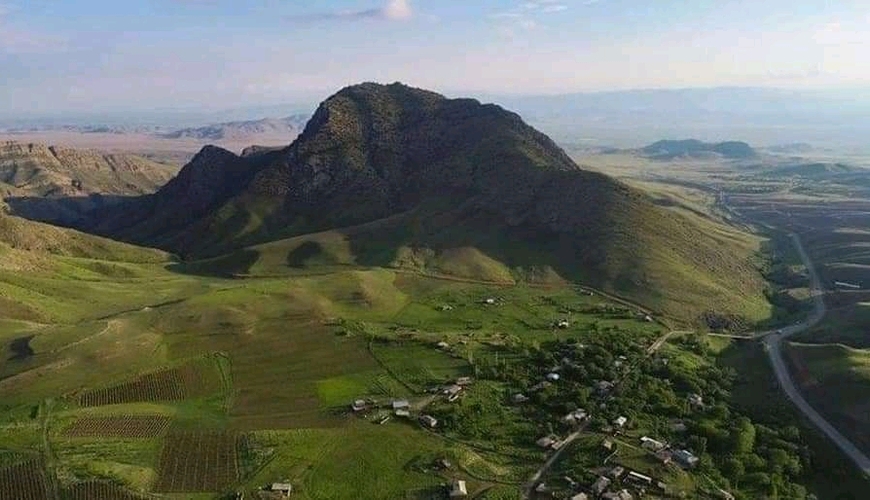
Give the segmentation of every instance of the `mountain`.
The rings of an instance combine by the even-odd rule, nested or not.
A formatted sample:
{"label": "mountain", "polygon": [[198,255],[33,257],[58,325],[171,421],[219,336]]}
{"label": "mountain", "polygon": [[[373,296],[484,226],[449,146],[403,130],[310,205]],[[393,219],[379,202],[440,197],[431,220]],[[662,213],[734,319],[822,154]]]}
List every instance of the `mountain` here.
{"label": "mountain", "polygon": [[693,139],[686,140],[660,140],[641,149],[642,154],[658,159],[672,159],[682,157],[694,157],[715,156],[730,159],[749,159],[757,157],[757,152],[745,142],[735,141],[730,141],[714,143],[708,143]]}
{"label": "mountain", "polygon": [[287,142],[292,141],[298,135],[305,123],[307,117],[300,115],[295,115],[279,119],[266,118],[258,120],[229,122],[193,128],[186,128],[166,133],[158,134],[161,138],[170,139],[190,139],[214,141],[235,140],[242,140],[258,136],[280,136],[285,137]]}
{"label": "mountain", "polygon": [[226,273],[272,272],[314,265],[390,266],[491,281],[578,281],[627,296],[672,315],[695,320],[704,312],[713,311],[756,318],[761,315],[763,283],[752,262],[758,241],[709,220],[657,205],[646,195],[602,174],[581,170],[551,139],[525,124],[519,116],[500,107],[470,99],[454,99],[399,84],[383,85],[369,83],[345,88],[321,104],[297,140],[282,150],[256,152],[242,157],[216,147],[205,147],[174,179],[156,193],[93,214],[88,229],[111,237],[174,251],[190,262],[184,267],[191,272]]}
{"label": "mountain", "polygon": [[165,184],[177,171],[176,167],[154,162],[138,156],[123,154],[108,154],[90,150],[83,150],[12,141],[0,143],[0,190],[13,213],[37,220],[56,222],[68,222],[97,205],[111,201],[112,197],[140,195],[153,192]]}
{"label": "mountain", "polygon": [[835,163],[813,162],[811,163],[801,163],[792,165],[782,166],[766,171],[764,175],[775,177],[799,177],[813,179],[820,179],[841,178],[845,175],[854,174],[860,176],[867,177],[870,172],[868,170],[842,163]]}

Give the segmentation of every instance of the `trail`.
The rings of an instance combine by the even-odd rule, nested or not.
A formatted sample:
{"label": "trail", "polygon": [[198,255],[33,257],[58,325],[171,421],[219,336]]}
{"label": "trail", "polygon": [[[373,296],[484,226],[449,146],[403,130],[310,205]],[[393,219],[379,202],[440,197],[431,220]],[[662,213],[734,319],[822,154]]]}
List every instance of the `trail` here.
{"label": "trail", "polygon": [[582,428],[572,433],[563,441],[561,446],[548,458],[541,468],[536,471],[524,487],[523,498],[529,499],[535,485],[546,472],[559,458],[564,451],[569,447],[571,443],[579,437],[585,428],[585,424]]}
{"label": "trail", "polygon": [[53,352],[59,353],[94,339],[105,335],[113,331],[115,331],[120,327],[121,321],[116,319],[109,319],[107,322],[105,327],[99,332],[85,337],[57,349]]}

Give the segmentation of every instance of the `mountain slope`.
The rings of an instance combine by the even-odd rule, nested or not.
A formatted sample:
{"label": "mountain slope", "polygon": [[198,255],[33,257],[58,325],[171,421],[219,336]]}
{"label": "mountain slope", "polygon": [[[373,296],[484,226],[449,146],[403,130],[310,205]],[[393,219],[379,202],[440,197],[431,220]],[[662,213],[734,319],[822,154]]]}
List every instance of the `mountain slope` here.
{"label": "mountain slope", "polygon": [[298,135],[305,123],[306,117],[298,115],[278,119],[266,118],[257,120],[228,122],[198,127],[180,129],[167,133],[159,134],[160,137],[168,139],[192,139],[213,141],[232,140],[241,140],[261,135],[278,136],[285,136],[287,141],[292,141]]}
{"label": "mountain slope", "polygon": [[4,197],[14,213],[38,220],[65,223],[80,217],[81,213],[110,199],[103,196],[132,196],[154,192],[169,180],[178,171],[175,167],[154,162],[134,155],[118,154],[106,154],[89,150],[80,150],[29,143],[5,142],[0,145],[0,181]]}
{"label": "mountain slope", "polygon": [[642,148],[641,152],[654,158],[663,159],[671,159],[679,157],[694,157],[710,155],[715,155],[730,159],[750,159],[757,156],[757,152],[745,142],[737,141],[730,141],[715,143],[708,143],[693,139],[685,140],[661,140]]}
{"label": "mountain slope", "polygon": [[[655,205],[648,196],[601,174],[580,170],[553,141],[525,124],[517,114],[469,99],[447,99],[437,94],[400,85],[364,84],[344,89],[321,104],[299,138],[288,148],[242,158],[215,148],[204,149],[174,181],[155,194],[103,215],[94,230],[120,238],[175,251],[190,259],[230,255],[187,268],[207,272],[257,272],[258,266],[275,270],[320,263],[397,266],[474,278],[571,280],[580,281],[636,299],[669,314],[693,320],[709,310],[758,319],[765,314],[761,280],[751,259],[758,241],[702,218],[695,218]],[[255,248],[245,247],[286,238],[292,239]],[[172,210],[181,197],[191,204]]]}

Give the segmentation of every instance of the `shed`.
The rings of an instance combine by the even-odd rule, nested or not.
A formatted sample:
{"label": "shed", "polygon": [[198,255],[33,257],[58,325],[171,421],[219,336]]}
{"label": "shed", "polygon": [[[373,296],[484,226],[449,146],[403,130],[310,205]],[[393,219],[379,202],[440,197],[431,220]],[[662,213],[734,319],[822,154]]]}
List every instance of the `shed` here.
{"label": "shed", "polygon": [[463,498],[468,496],[466,481],[462,480],[456,480],[452,483],[449,495],[451,499],[452,498]]}
{"label": "shed", "polygon": [[421,424],[427,427],[431,428],[435,428],[438,424],[438,420],[434,417],[430,415],[422,415],[419,420]]}
{"label": "shed", "polygon": [[406,409],[399,409],[394,412],[397,417],[402,417],[406,418],[410,417],[410,411]]}
{"label": "shed", "polygon": [[393,401],[392,402],[392,409],[395,410],[405,409],[406,410],[410,409],[410,404],[408,400],[395,400]]}
{"label": "shed", "polygon": [[627,481],[642,484],[648,485],[652,485],[653,481],[651,477],[644,475],[634,471],[630,471],[626,478]]}
{"label": "shed", "polygon": [[292,485],[288,482],[284,482],[280,483],[271,483],[270,490],[274,492],[279,492],[283,494],[288,497],[292,491]]}
{"label": "shed", "polygon": [[665,448],[666,446],[665,444],[659,441],[654,439],[647,436],[640,437],[642,447],[651,451],[656,452]]}
{"label": "shed", "polygon": [[362,411],[366,409],[367,408],[367,404],[365,400],[359,399],[353,402],[351,406],[353,411],[356,412]]}

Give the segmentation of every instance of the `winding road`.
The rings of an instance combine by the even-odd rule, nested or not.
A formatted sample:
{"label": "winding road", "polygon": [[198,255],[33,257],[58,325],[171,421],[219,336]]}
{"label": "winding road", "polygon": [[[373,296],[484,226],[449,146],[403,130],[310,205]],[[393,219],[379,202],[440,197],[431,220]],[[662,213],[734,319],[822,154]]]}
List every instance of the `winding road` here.
{"label": "winding road", "polygon": [[822,319],[826,312],[826,307],[823,297],[823,290],[814,265],[808,256],[797,234],[789,234],[806,268],[811,279],[811,290],[814,306],[812,314],[805,321],[771,332],[763,332],[763,342],[779,384],[788,397],[802,413],[847,455],[861,471],[865,475],[870,475],[870,458],[844,436],[808,403],[795,384],[785,362],[781,348],[782,340],[804,331],[814,326]]}

